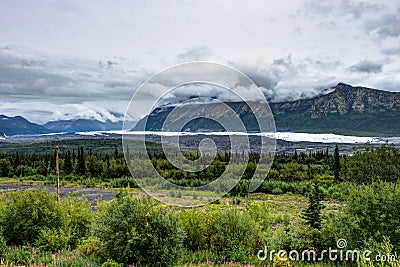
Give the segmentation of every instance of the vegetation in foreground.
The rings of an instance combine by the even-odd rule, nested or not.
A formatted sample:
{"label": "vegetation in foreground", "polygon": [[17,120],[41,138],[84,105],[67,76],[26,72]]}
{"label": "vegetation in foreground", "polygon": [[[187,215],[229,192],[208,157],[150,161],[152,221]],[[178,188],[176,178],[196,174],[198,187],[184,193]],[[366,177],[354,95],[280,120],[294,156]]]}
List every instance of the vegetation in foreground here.
{"label": "vegetation in foreground", "polygon": [[[338,266],[399,266],[399,262],[393,260],[400,251],[399,219],[400,209],[400,188],[398,184],[400,151],[392,146],[385,145],[376,149],[368,148],[351,156],[340,156],[337,149],[333,155],[325,152],[278,155],[273,162],[269,175],[258,191],[270,194],[248,194],[244,189],[248,179],[243,179],[240,185],[231,192],[231,196],[220,201],[200,208],[182,209],[166,206],[147,198],[138,198],[130,194],[129,190],[111,201],[98,203],[93,212],[87,199],[72,195],[57,202],[55,195],[39,190],[8,192],[0,197],[0,257],[2,266],[140,266],[211,266],[216,265],[239,266],[243,265],[256,266],[268,265],[279,266]],[[318,253],[330,247],[336,249],[338,239],[345,239],[347,243],[346,249],[371,250],[373,260],[376,255],[387,255],[391,261],[379,262],[321,261],[282,261],[275,257],[260,261],[255,255],[266,247],[269,251],[314,250]],[[103,180],[104,172],[114,170],[124,165],[122,156],[116,149],[113,154],[87,153],[82,148],[74,160],[71,155],[71,175],[84,168],[85,172],[79,177]],[[0,169],[9,176],[17,170],[24,174],[37,175],[41,167],[40,162],[46,159],[46,154],[15,154],[1,154]],[[161,154],[153,153],[152,163],[170,179],[183,183],[193,180],[187,173],[178,173],[170,167]],[[215,168],[223,168],[230,154],[221,154],[213,163]],[[61,161],[62,174],[67,180],[68,155],[68,149]],[[257,162],[257,155],[253,155],[246,167],[248,173]],[[52,174],[51,156],[47,155],[49,161],[46,170],[46,179]],[[91,163],[94,159],[101,170],[95,178]],[[106,155],[111,163],[108,167]],[[211,179],[205,174],[203,179]],[[20,175],[19,180],[27,176]],[[187,155],[195,157],[196,153]],[[208,172],[212,176],[214,170]]]}
{"label": "vegetation in foreground", "polygon": [[[94,213],[86,199],[72,195],[57,202],[55,195],[43,190],[31,190],[10,192],[0,198],[0,223],[2,232],[0,236],[0,253],[4,266],[169,266],[178,265],[187,266],[242,265],[261,266],[267,264],[275,266],[335,266],[335,262],[326,261],[320,262],[280,261],[275,257],[261,262],[255,255],[266,246],[270,250],[302,251],[313,248],[317,253],[329,247],[336,248],[336,241],[341,238],[347,239],[347,249],[372,250],[374,255],[381,253],[395,257],[395,253],[399,253],[399,242],[400,186],[387,182],[374,182],[369,185],[351,186],[345,205],[335,205],[331,202],[324,202],[324,208],[312,209],[313,200],[297,196],[286,196],[256,195],[243,198],[233,198],[225,199],[219,204],[211,204],[200,208],[182,209],[163,205],[148,198],[137,198],[127,193],[109,202],[99,202]],[[398,262],[393,261],[384,266],[398,266]],[[350,262],[341,261],[340,265],[355,265]],[[358,262],[362,266],[381,266]]]}

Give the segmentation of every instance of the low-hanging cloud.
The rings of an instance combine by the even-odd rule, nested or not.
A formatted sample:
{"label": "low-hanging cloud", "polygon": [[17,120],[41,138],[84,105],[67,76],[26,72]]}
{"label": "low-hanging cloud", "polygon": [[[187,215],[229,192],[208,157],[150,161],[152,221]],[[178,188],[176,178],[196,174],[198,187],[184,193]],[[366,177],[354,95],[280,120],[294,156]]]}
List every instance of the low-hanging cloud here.
{"label": "low-hanging cloud", "polygon": [[[0,114],[25,116],[35,122],[43,123],[48,120],[86,118],[102,120],[119,120],[124,113],[131,97],[140,84],[160,70],[151,65],[146,68],[137,66],[134,60],[116,57],[109,60],[114,63],[108,64],[107,59],[97,60],[56,58],[34,53],[15,50],[8,48],[0,48],[0,92],[2,96],[0,107]],[[336,59],[327,56],[311,57],[299,57],[291,53],[271,59],[259,58],[256,62],[223,61],[241,71],[257,84],[267,100],[274,102],[292,101],[313,97],[331,92],[331,88],[340,82],[356,85],[364,85],[382,89],[397,90],[400,80],[383,71],[383,65],[391,63],[385,59],[373,60],[364,59],[350,66]],[[240,99],[216,86],[208,85],[191,85],[165,95],[158,105],[175,104],[196,97],[202,97],[224,101],[240,101]],[[155,104],[162,93],[176,85],[177,77],[167,73],[158,80],[153,82],[141,99],[143,106],[150,101]],[[248,80],[242,80],[223,72],[210,70],[205,77],[214,81],[229,81],[229,88],[238,90],[239,94],[249,94],[247,88],[250,84]],[[200,52],[204,49],[195,48],[186,55],[178,54],[173,63],[180,63],[185,56],[188,60],[191,56],[197,59],[196,54],[205,56],[204,60],[212,60],[210,48],[205,49],[206,53]],[[179,78],[189,78],[199,74],[197,68],[184,68]],[[142,107],[138,105],[136,119],[144,116]],[[252,97],[251,93],[246,98]]]}
{"label": "low-hanging cloud", "polygon": [[348,71],[353,72],[357,72],[372,73],[376,74],[382,72],[383,63],[376,62],[369,60],[362,60],[357,63],[353,65],[348,68]]}

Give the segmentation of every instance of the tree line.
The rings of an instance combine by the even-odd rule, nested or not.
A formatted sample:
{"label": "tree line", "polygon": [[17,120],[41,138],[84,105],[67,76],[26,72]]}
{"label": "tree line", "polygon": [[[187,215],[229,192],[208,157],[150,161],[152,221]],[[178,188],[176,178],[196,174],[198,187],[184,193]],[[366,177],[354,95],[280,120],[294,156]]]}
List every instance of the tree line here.
{"label": "tree line", "polygon": [[[288,183],[311,181],[316,181],[334,184],[342,182],[353,182],[359,184],[368,184],[375,181],[397,182],[400,176],[400,150],[392,145],[386,144],[375,148],[367,144],[364,151],[357,151],[350,155],[341,154],[338,145],[333,152],[326,150],[302,152],[295,150],[291,153],[284,153],[275,155],[269,172],[266,172],[266,181],[272,181]],[[218,178],[225,170],[229,163],[246,169],[242,177],[243,183],[251,179],[260,158],[255,152],[250,154],[247,162],[241,161],[242,153],[219,152],[208,167],[198,172],[190,172],[178,169],[172,164],[160,150],[155,149],[148,152],[148,158],[140,153],[129,155],[131,167],[138,170],[137,174],[146,176],[148,172],[145,162],[150,158],[151,163],[163,177],[175,183],[185,186],[198,186]],[[90,149],[81,146],[71,149],[60,149],[60,173],[63,180],[72,180],[77,177],[88,178],[95,178],[100,181],[109,178],[131,177],[124,155],[116,145],[110,150],[114,152],[94,152]],[[22,154],[18,152],[0,154],[0,177],[20,178],[33,176],[37,176],[41,179],[55,174],[55,154],[29,153]],[[197,160],[200,156],[198,151],[185,152],[186,161]]]}

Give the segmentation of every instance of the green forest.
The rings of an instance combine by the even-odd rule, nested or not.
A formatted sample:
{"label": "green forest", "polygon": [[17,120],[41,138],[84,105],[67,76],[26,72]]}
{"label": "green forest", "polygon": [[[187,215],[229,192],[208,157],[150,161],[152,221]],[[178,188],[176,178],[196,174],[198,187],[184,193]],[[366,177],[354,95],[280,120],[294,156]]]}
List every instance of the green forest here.
{"label": "green forest", "polygon": [[[73,193],[57,202],[55,194],[39,189],[10,192],[3,192],[0,198],[0,266],[258,266],[400,266],[397,255],[400,251],[400,188],[397,183],[400,176],[400,149],[388,144],[376,147],[366,144],[364,151],[356,151],[351,155],[340,154],[340,145],[333,151],[328,150],[279,154],[274,156],[271,168],[262,184],[255,192],[249,193],[248,186],[260,158],[256,153],[250,154],[246,162],[241,161],[243,152],[219,152],[209,166],[201,171],[193,173],[176,169],[166,158],[158,144],[149,143],[147,153],[151,163],[162,176],[173,183],[185,186],[196,187],[217,179],[229,163],[246,169],[238,184],[222,199],[201,207],[193,208],[181,208],[165,205],[143,195],[129,171],[119,140],[97,140],[76,140],[18,145],[3,145],[0,155],[0,177],[2,183],[23,185],[54,185],[56,180],[55,147],[59,146],[59,162],[61,185],[67,187],[86,187],[114,189],[115,199],[108,201],[99,201],[94,205],[85,198]],[[337,249],[338,240],[345,240],[347,250],[371,250],[370,261],[363,259],[356,261],[346,258],[314,260],[293,260],[288,254],[278,257],[277,253],[269,255],[271,251],[312,250],[319,254],[329,248]],[[138,153],[127,154],[138,178],[151,175],[145,155]],[[198,151],[185,151],[187,161],[198,159],[200,155]],[[268,255],[263,254],[268,247]]]}

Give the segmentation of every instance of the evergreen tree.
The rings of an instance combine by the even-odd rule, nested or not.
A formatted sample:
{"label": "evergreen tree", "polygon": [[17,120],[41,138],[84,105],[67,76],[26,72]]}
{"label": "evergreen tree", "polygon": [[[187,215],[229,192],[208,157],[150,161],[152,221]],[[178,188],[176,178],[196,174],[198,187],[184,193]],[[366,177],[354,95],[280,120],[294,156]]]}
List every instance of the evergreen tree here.
{"label": "evergreen tree", "polygon": [[81,171],[80,169],[81,163],[81,159],[80,150],[78,146],[77,162],[77,166],[76,173],[79,175]]}
{"label": "evergreen tree", "polygon": [[114,158],[117,159],[119,154],[118,151],[118,149],[116,145],[114,147]]}
{"label": "evergreen tree", "polygon": [[81,175],[85,175],[86,169],[85,161],[85,157],[83,147],[79,147],[81,148],[78,148],[78,174]]}
{"label": "evergreen tree", "polygon": [[72,161],[75,162],[76,158],[75,150],[73,147],[72,154]]}
{"label": "evergreen tree", "polygon": [[111,168],[110,167],[110,159],[108,154],[107,153],[105,157],[107,169]]}
{"label": "evergreen tree", "polygon": [[20,161],[19,152],[17,151],[15,156],[14,165],[14,169],[15,169],[20,165]]}
{"label": "evergreen tree", "polygon": [[308,202],[308,207],[304,210],[303,211],[301,217],[302,218],[313,228],[319,230],[321,229],[321,225],[322,221],[321,216],[321,211],[324,207],[324,206],[321,202],[323,199],[320,189],[317,183],[314,183],[313,192],[310,196]]}
{"label": "evergreen tree", "polygon": [[84,150],[82,146],[81,148],[81,171],[82,175],[85,175],[86,171],[86,164]]}
{"label": "evergreen tree", "polygon": [[339,148],[337,144],[336,145],[334,152],[334,178],[335,182],[339,182],[340,178],[340,170],[341,166],[340,165],[340,161]]}
{"label": "evergreen tree", "polygon": [[67,175],[71,174],[72,170],[72,168],[71,153],[68,149],[64,162],[64,171],[66,175]]}

